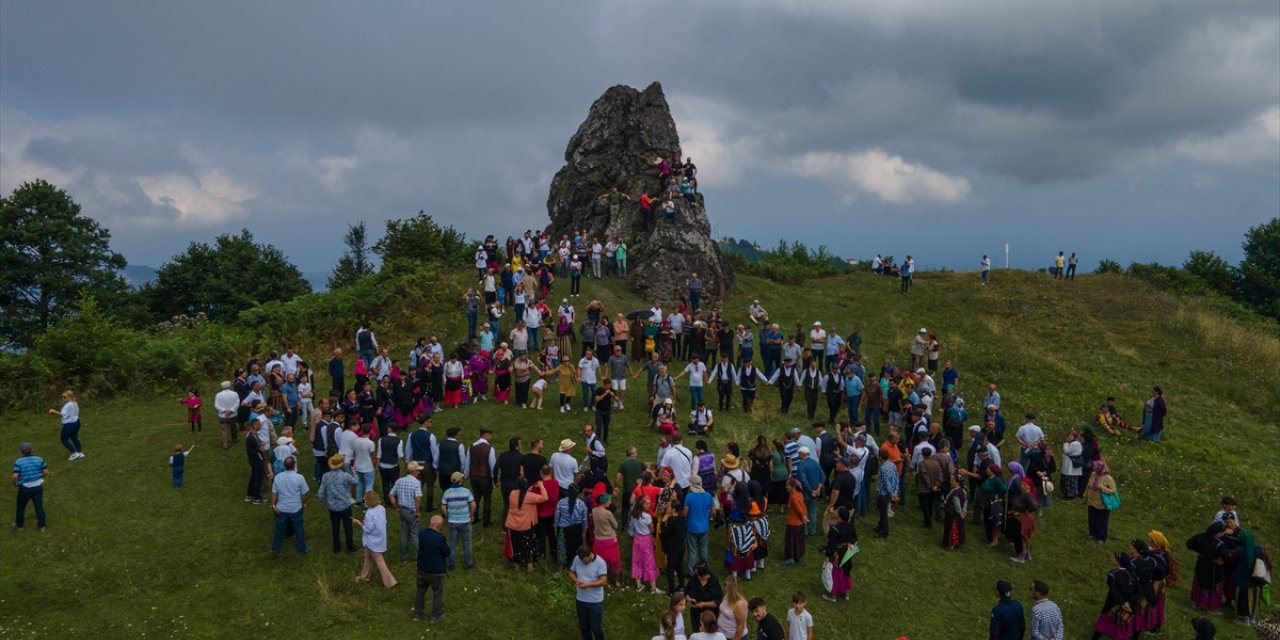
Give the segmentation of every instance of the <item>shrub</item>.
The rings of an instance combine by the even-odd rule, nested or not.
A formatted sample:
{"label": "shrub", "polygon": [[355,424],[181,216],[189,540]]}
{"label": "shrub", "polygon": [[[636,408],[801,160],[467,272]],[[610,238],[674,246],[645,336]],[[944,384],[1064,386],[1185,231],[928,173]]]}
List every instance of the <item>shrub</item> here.
{"label": "shrub", "polygon": [[1124,269],[1117,261],[1109,259],[1102,259],[1099,263],[1098,267],[1094,270],[1094,274],[1105,274],[1109,273],[1118,274],[1124,274]]}

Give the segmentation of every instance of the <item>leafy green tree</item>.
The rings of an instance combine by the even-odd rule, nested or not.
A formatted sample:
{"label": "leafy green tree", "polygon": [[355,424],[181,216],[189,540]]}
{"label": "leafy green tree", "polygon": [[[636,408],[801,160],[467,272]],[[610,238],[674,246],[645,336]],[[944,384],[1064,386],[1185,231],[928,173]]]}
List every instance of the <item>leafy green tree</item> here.
{"label": "leafy green tree", "polygon": [[369,249],[365,223],[361,221],[353,225],[348,225],[348,230],[343,239],[346,249],[344,254],[332,271],[327,283],[330,290],[334,290],[347,286],[364,277],[373,273],[373,269],[369,261]]}
{"label": "leafy green tree", "polygon": [[1223,259],[1211,251],[1196,250],[1191,252],[1190,257],[1183,263],[1183,269],[1201,279],[1210,289],[1231,297],[1235,292],[1236,277],[1231,266]]}
{"label": "leafy green tree", "polygon": [[384,267],[396,261],[434,262],[446,265],[465,265],[470,263],[473,253],[462,233],[449,226],[443,227],[434,221],[431,216],[421,211],[415,217],[403,220],[387,220],[385,236],[373,245],[373,251],[382,258]]}
{"label": "leafy green tree", "polygon": [[1280,319],[1280,218],[1274,218],[1269,221],[1252,228],[1247,232],[1244,244],[1245,257],[1238,267],[1240,301],[1252,307],[1261,313],[1273,318]]}
{"label": "leafy green tree", "polygon": [[126,265],[125,258],[110,249],[110,233],[88,217],[81,215],[81,207],[64,191],[43,180],[37,180],[20,185],[11,195],[0,200],[0,342],[29,346],[37,336],[59,318],[74,312],[82,295],[95,296],[105,300],[121,295],[127,287],[119,271]]}
{"label": "leafy green tree", "polygon": [[180,314],[191,316],[204,312],[210,320],[222,322],[234,320],[240,311],[271,301],[286,301],[311,292],[311,287],[298,270],[280,250],[269,244],[256,244],[251,233],[246,228],[237,235],[221,234],[212,245],[192,241],[185,253],[176,256],[158,270],[156,280],[143,290],[153,312],[162,320]]}

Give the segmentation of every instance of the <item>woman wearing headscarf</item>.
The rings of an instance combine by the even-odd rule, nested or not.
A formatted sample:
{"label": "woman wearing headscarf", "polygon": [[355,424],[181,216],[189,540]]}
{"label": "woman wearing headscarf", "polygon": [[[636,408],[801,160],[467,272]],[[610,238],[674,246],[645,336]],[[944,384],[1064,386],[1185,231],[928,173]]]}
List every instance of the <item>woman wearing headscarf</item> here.
{"label": "woman wearing headscarf", "polygon": [[1261,559],[1269,572],[1271,563],[1264,549],[1257,544],[1255,537],[1249,529],[1240,529],[1233,539],[1228,577],[1235,591],[1237,621],[1246,625],[1251,625],[1259,587],[1263,582],[1253,576],[1256,561]]}
{"label": "woman wearing headscarf", "polygon": [[852,555],[845,559],[846,554],[852,546],[856,545],[858,538],[848,508],[842,506],[837,511],[837,521],[827,530],[827,542],[823,552],[833,566],[831,592],[823,596],[826,600],[834,602],[840,599],[848,600],[848,594],[851,589],[851,581]]}
{"label": "woman wearing headscarf", "polygon": [[1129,551],[1135,583],[1137,602],[1134,609],[1133,628],[1135,635],[1147,631],[1158,632],[1158,625],[1154,616],[1157,601],[1155,585],[1160,569],[1147,544],[1138,538],[1130,541]]}
{"label": "woman wearing headscarf", "polygon": [[1203,617],[1196,617],[1191,620],[1191,625],[1196,634],[1194,640],[1216,640],[1216,628],[1214,624],[1210,619]]}
{"label": "woman wearing headscarf", "polygon": [[1160,441],[1164,427],[1164,420],[1166,412],[1166,407],[1162,390],[1158,385],[1152,388],[1150,396],[1144,405],[1142,438],[1151,441]]}
{"label": "woman wearing headscarf", "polygon": [[576,549],[582,545],[589,511],[586,504],[579,498],[579,488],[577,484],[570,484],[562,498],[558,502],[553,522],[556,531],[557,543],[557,562],[563,566],[568,566],[571,562]]}
{"label": "woman wearing headscarf", "polygon": [[493,355],[494,385],[494,401],[507,405],[511,391],[512,379],[511,367],[512,363],[512,355],[507,343],[503,341]]}
{"label": "woman wearing headscarf", "polygon": [[1094,460],[1092,467],[1092,473],[1085,492],[1085,499],[1088,510],[1088,527],[1090,539],[1100,544],[1105,543],[1108,537],[1109,511],[1103,502],[1103,494],[1112,495],[1116,493],[1116,488],[1114,479],[1111,475],[1105,462],[1101,460]]}
{"label": "woman wearing headscarf", "polygon": [[610,582],[618,586],[622,585],[622,573],[617,532],[618,523],[610,508],[611,497],[610,493],[600,493],[596,498],[597,505],[592,511],[592,518],[594,538],[593,547],[593,553],[605,561]]}
{"label": "woman wearing headscarf", "polygon": [[1010,539],[1013,544],[1015,553],[1011,558],[1013,562],[1021,564],[1031,559],[1031,553],[1030,542],[1036,530],[1035,512],[1035,503],[1030,494],[1023,494],[1009,499],[1007,505],[1008,515],[1006,516],[1004,529],[1006,537]]}
{"label": "woman wearing headscarf", "polygon": [[484,400],[489,392],[489,384],[488,373],[490,369],[490,364],[488,360],[489,352],[482,350],[470,356],[468,363],[470,369],[473,397],[474,400]]}
{"label": "woman wearing headscarf", "polygon": [[530,481],[526,478],[522,477],[517,480],[517,488],[512,490],[509,495],[510,509],[505,523],[510,551],[509,557],[517,568],[524,565],[531,573],[538,548],[536,530],[535,526],[538,522],[537,505],[549,499],[546,494],[539,492],[530,492]]}
{"label": "woman wearing headscarf", "polygon": [[1079,434],[1073,428],[1068,434],[1062,448],[1063,454],[1061,466],[1061,499],[1067,501],[1073,500],[1081,495],[1081,484],[1084,467],[1084,448]]}
{"label": "woman wearing headscarf", "polygon": [[1028,475],[1033,485],[1036,498],[1037,516],[1043,516],[1044,509],[1052,505],[1051,493],[1047,490],[1051,483],[1052,475],[1056,472],[1058,467],[1051,450],[1047,442],[1042,441],[1037,449],[1031,452],[1027,469]]}
{"label": "woman wearing headscarf", "polygon": [[1222,539],[1228,532],[1225,523],[1216,520],[1205,531],[1190,538],[1186,544],[1188,549],[1197,553],[1197,558],[1190,595],[1194,607],[1199,610],[1216,611],[1220,610],[1223,603],[1224,582],[1230,551]]}
{"label": "woman wearing headscarf", "polygon": [[944,549],[953,550],[960,548],[964,541],[964,520],[967,515],[967,493],[958,477],[953,475],[950,479],[950,489],[944,497],[942,507],[944,515],[942,545]]}
{"label": "woman wearing headscarf", "polygon": [[993,548],[998,545],[1005,516],[1005,505],[1003,497],[1007,491],[1007,486],[1002,476],[1003,471],[999,465],[992,464],[987,466],[986,472],[987,476],[980,487],[983,499],[983,519],[988,547]]}
{"label": "woman wearing headscarf", "polygon": [[1093,462],[1101,459],[1101,445],[1091,425],[1082,428],[1080,437],[1080,441],[1082,445],[1082,461],[1085,474],[1091,473]]}
{"label": "woman wearing headscarf", "polygon": [[1179,578],[1179,571],[1177,559],[1171,552],[1170,546],[1163,533],[1156,531],[1150,531],[1147,537],[1149,545],[1150,557],[1156,564],[1156,573],[1153,585],[1155,601],[1150,611],[1150,627],[1154,633],[1158,631],[1166,621],[1166,605],[1167,589],[1176,585]]}
{"label": "woman wearing headscarf", "polygon": [[1135,610],[1134,603],[1138,593],[1135,578],[1132,571],[1132,562],[1129,556],[1122,552],[1117,552],[1112,556],[1113,568],[1107,575],[1107,595],[1100,613],[1094,624],[1093,640],[1098,640],[1104,636],[1118,640],[1129,640],[1133,635],[1133,619]]}
{"label": "woman wearing headscarf", "polygon": [[1017,461],[1012,461],[1008,463],[1007,468],[1010,472],[1006,500],[1010,502],[1022,495],[1029,495],[1034,502],[1036,496],[1034,486],[1025,469],[1021,463]]}

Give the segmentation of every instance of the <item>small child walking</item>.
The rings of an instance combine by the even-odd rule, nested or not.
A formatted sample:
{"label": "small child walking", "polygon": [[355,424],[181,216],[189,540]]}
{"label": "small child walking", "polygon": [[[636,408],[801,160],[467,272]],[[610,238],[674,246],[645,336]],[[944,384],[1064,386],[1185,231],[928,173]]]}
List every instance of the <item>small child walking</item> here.
{"label": "small child walking", "polygon": [[170,456],[169,462],[172,472],[172,486],[176,489],[181,489],[184,485],[184,479],[185,463],[186,459],[198,445],[194,443],[189,449],[184,452],[180,444],[175,444],[174,449],[174,453]]}
{"label": "small child walking", "polygon": [[202,417],[201,412],[202,400],[197,389],[190,388],[186,397],[177,399],[177,403],[185,405],[188,409],[188,420],[191,433],[202,433]]}
{"label": "small child walking", "polygon": [[797,592],[792,596],[793,608],[787,612],[788,640],[813,640],[813,619],[811,614],[807,612],[805,595],[801,592]]}

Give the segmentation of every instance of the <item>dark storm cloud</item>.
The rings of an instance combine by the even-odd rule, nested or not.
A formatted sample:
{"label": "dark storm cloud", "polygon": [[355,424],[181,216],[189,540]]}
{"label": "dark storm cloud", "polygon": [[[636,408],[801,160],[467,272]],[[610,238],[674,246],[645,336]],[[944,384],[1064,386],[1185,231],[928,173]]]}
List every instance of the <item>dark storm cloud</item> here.
{"label": "dark storm cloud", "polygon": [[[156,250],[155,238],[201,239],[246,225],[316,269],[332,263],[344,224],[363,218],[378,230],[382,220],[427,210],[473,235],[542,224],[548,178],[561,165],[564,146],[594,99],[610,85],[663,82],[689,151],[699,154],[708,189],[730,189],[780,176],[828,184],[831,189],[796,188],[791,210],[822,212],[868,202],[909,211],[951,207],[972,219],[1001,217],[974,204],[1057,196],[1058,185],[1090,180],[1113,188],[1130,171],[1157,171],[1161,183],[1191,180],[1185,160],[1252,172],[1232,183],[1272,190],[1280,164],[1280,135],[1270,128],[1280,93],[1280,17],[1273,2],[1029,3],[1003,0],[892,3],[830,0],[623,3],[577,1],[566,3],[276,2],[170,3],[4,2],[0,17],[0,188],[42,175],[70,185],[87,210],[109,221],[134,261],[163,260],[175,249]],[[770,215],[754,198],[735,198],[733,223],[752,230]],[[1261,218],[1275,198],[1265,192],[1256,209]],[[1153,211],[1169,190],[1152,188]]]}

